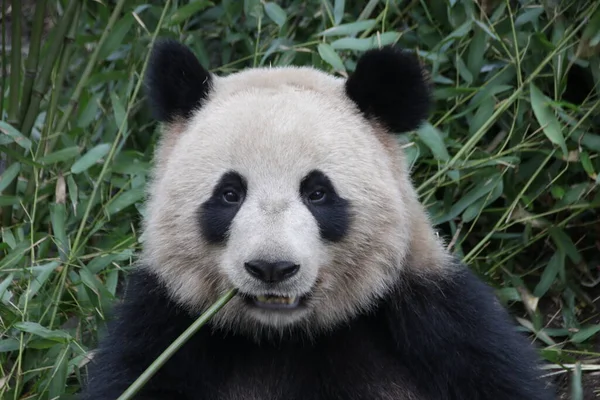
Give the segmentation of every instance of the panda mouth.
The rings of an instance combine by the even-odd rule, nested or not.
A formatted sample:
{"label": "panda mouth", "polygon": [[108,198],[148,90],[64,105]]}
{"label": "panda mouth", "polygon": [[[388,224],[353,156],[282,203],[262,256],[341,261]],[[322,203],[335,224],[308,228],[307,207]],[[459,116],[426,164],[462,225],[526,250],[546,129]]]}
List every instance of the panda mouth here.
{"label": "panda mouth", "polygon": [[271,295],[263,295],[253,296],[251,299],[253,304],[259,308],[272,309],[293,309],[299,307],[301,299],[299,296],[293,296],[289,297],[283,296]]}

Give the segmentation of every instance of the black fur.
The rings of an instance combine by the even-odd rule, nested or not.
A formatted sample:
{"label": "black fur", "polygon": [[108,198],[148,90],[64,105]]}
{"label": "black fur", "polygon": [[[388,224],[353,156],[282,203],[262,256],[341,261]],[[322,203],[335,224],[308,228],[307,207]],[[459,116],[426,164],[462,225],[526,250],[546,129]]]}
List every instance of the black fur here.
{"label": "black fur", "polygon": [[[414,276],[406,276],[393,292],[369,315],[362,315],[330,333],[319,336],[312,342],[301,338],[265,341],[259,345],[238,334],[213,332],[207,325],[177,352],[150,381],[138,398],[149,399],[174,399],[231,400],[236,399],[343,400],[404,398],[396,390],[400,388],[420,399],[451,400],[542,400],[554,398],[534,369],[536,357],[526,340],[515,331],[502,307],[496,303],[491,290],[464,268],[450,279],[430,281]],[[132,276],[117,322],[111,326],[111,336],[102,345],[99,352],[89,364],[91,379],[83,400],[115,399],[193,320],[170,300],[154,278],[141,271]]]}
{"label": "black fur", "polygon": [[429,85],[426,81],[423,70],[417,59],[408,53],[389,47],[385,47],[381,49],[375,49],[365,52],[358,61],[355,71],[348,79],[346,83],[346,93],[352,99],[367,118],[373,118],[394,132],[400,133],[416,129],[428,116],[431,102]]}
{"label": "black fur", "polygon": [[[300,187],[300,193],[307,207],[316,220],[319,226],[321,237],[326,240],[334,242],[341,240],[347,233],[349,226],[349,202],[338,195],[328,177],[320,171],[316,170],[309,173],[302,181]],[[319,202],[311,202],[308,196],[318,190],[325,192],[324,198]]]}
{"label": "black fur", "polygon": [[162,122],[171,122],[179,118],[187,119],[191,117],[193,111],[199,108],[210,92],[212,80],[210,73],[202,67],[195,55],[184,45],[176,41],[167,39],[157,41],[151,52],[148,69],[145,79],[147,90],[147,96],[156,119]]}
{"label": "black fur", "polygon": [[[244,178],[235,172],[231,171],[223,175],[213,191],[211,198],[201,205],[199,212],[199,218],[202,234],[209,243],[217,244],[225,241],[232,221],[243,203],[247,189],[247,184]],[[240,201],[234,204],[226,202],[222,196],[228,191],[236,192],[239,197]]]}

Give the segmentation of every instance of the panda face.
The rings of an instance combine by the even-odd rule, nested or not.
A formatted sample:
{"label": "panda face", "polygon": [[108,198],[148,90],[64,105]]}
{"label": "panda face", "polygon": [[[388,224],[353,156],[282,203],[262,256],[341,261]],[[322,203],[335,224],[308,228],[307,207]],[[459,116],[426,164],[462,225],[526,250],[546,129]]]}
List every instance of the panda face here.
{"label": "panda face", "polygon": [[[210,76],[210,87],[187,109],[177,108],[163,113],[166,131],[157,152],[154,182],[150,186],[145,222],[143,262],[160,277],[176,300],[196,313],[211,304],[226,290],[235,287],[239,292],[213,319],[214,323],[228,329],[253,333],[281,331],[297,328],[312,332],[329,328],[368,308],[395,283],[406,258],[411,239],[411,202],[413,190],[393,148],[395,143],[380,139],[384,128],[368,119],[349,94],[348,83],[313,69],[285,68],[248,70],[223,78]],[[177,96],[168,91],[175,85],[163,85],[168,95]],[[158,96],[159,103],[166,95],[159,91]],[[176,103],[164,101],[163,108]]]}
{"label": "panda face", "polygon": [[350,215],[349,202],[338,195],[330,180],[322,171],[312,170],[298,181],[297,174],[292,174],[288,181],[274,170],[264,182],[251,171],[247,171],[253,184],[249,192],[247,179],[236,172],[228,172],[223,175],[213,190],[213,196],[200,207],[199,216],[203,236],[210,243],[223,245],[225,249],[223,264],[232,267],[226,272],[235,280],[248,287],[251,293],[245,294],[249,304],[258,308],[291,310],[303,307],[309,292],[316,278],[319,266],[325,259],[326,255],[318,256],[324,241],[333,243],[342,240],[348,231]]}

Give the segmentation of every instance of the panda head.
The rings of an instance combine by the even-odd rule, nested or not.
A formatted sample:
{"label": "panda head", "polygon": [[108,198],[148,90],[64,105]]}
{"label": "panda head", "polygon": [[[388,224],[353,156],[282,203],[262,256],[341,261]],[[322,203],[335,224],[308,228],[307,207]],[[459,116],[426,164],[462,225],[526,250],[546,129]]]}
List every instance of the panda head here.
{"label": "panda head", "polygon": [[221,78],[205,70],[186,46],[169,40],[159,42],[152,51],[147,77],[148,97],[157,119],[165,125],[157,151],[144,224],[145,238],[142,262],[161,279],[176,302],[197,313],[231,287],[238,288],[238,293],[212,320],[217,326],[238,332],[282,332],[297,329],[309,332],[330,328],[373,306],[400,278],[404,270],[419,274],[430,273],[444,253],[411,186],[398,144],[392,134],[415,129],[429,113],[429,88],[419,64],[412,56],[391,48],[372,50],[360,57],[353,75],[345,80],[308,67],[254,68]]}

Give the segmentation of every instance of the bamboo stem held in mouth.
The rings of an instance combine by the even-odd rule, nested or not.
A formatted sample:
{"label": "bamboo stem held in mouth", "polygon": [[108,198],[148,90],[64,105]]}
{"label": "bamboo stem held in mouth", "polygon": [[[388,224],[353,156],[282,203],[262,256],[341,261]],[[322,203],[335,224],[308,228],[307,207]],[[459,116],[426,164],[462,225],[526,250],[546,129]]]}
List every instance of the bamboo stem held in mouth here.
{"label": "bamboo stem held in mouth", "polygon": [[232,299],[237,292],[237,289],[231,289],[222,296],[179,336],[176,340],[172,342],[162,354],[154,360],[150,366],[139,376],[117,400],[126,400],[131,399],[165,363],[168,359],[188,341],[199,329],[223,307],[228,301]]}

